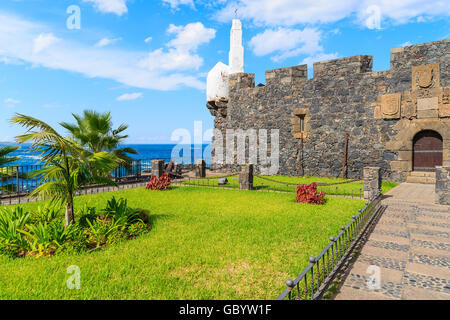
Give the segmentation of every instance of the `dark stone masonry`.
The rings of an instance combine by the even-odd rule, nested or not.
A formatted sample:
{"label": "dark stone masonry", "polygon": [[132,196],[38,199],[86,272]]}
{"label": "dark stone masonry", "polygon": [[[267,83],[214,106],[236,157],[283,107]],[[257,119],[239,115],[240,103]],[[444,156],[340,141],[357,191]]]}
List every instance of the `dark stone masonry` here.
{"label": "dark stone masonry", "polygon": [[[225,129],[279,129],[280,153],[279,175],[302,175],[310,176],[339,177],[344,169],[347,178],[363,178],[363,167],[380,167],[382,178],[402,182],[415,170],[433,171],[435,166],[450,166],[450,39],[391,50],[391,65],[389,70],[372,72],[373,57],[365,55],[344,58],[314,64],[314,78],[307,79],[307,65],[271,70],[266,72],[266,84],[255,86],[254,73],[240,73],[229,75],[229,100],[211,101],[206,105],[215,119],[215,127],[223,132],[225,138]],[[427,143],[428,139],[435,139],[432,146],[433,157],[428,157],[428,149],[418,149]],[[425,140],[419,141],[417,133],[422,133]],[[347,132],[348,136],[347,158],[345,150]],[[259,163],[255,165],[255,173],[260,172]]]}
{"label": "dark stone masonry", "polygon": [[439,204],[446,205],[450,205],[450,167],[437,167],[436,172],[436,182],[435,186],[436,198],[436,203]]}

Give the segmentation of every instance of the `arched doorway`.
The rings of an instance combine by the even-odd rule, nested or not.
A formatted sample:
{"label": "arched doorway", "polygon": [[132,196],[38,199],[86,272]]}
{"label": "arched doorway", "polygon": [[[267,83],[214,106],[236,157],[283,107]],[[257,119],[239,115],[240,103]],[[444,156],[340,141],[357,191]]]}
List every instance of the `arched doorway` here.
{"label": "arched doorway", "polygon": [[443,160],[443,141],[442,136],[438,133],[434,131],[430,130],[425,130],[416,134],[413,140],[413,171],[434,171],[436,166],[442,166]]}

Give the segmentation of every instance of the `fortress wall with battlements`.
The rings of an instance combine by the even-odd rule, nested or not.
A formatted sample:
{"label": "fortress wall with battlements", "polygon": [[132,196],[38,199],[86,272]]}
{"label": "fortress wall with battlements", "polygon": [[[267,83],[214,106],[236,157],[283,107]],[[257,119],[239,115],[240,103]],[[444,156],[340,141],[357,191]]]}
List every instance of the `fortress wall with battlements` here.
{"label": "fortress wall with battlements", "polygon": [[413,141],[415,134],[423,130],[434,130],[443,137],[443,165],[450,165],[450,108],[448,97],[450,90],[450,39],[391,50],[391,66],[389,70],[372,72],[372,56],[361,55],[328,61],[314,64],[314,77],[308,80],[306,65],[266,71],[266,85],[255,87],[254,74],[240,73],[231,75],[229,81],[229,100],[208,104],[211,114],[215,116],[215,126],[225,133],[225,129],[280,129],[280,174],[333,177],[340,177],[343,164],[346,132],[349,134],[346,172],[349,178],[361,178],[364,166],[378,166],[382,168],[384,178],[403,182],[413,169]]}

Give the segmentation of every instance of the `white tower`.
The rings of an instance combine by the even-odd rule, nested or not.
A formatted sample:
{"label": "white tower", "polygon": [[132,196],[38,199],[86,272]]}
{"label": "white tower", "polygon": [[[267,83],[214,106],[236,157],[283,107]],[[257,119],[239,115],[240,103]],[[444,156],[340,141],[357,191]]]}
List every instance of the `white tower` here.
{"label": "white tower", "polygon": [[226,65],[219,61],[212,70],[208,73],[207,82],[207,101],[227,100],[229,93],[228,85],[229,79],[229,74],[244,72],[244,49],[242,45],[242,25],[241,21],[237,19],[233,19],[232,23],[232,27],[230,35],[229,65]]}
{"label": "white tower", "polygon": [[232,27],[230,35],[230,47],[229,58],[230,74],[244,72],[244,49],[242,45],[242,25],[241,21],[237,19],[233,19],[232,23]]}
{"label": "white tower", "polygon": [[218,62],[214,67],[208,74],[207,79],[207,102],[214,101],[218,101],[224,99],[228,99],[229,93],[228,85],[229,79],[229,67],[221,62]]}

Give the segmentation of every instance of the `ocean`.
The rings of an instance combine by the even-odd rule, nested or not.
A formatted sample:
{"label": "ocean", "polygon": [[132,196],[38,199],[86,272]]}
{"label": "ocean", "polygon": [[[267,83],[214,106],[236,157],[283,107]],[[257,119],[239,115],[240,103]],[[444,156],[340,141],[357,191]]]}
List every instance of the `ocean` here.
{"label": "ocean", "polygon": [[[152,160],[157,159],[164,160],[167,162],[173,159],[172,152],[177,145],[173,144],[127,144],[120,147],[132,147],[138,151],[138,155],[130,155],[133,159],[140,160]],[[177,163],[190,164],[203,157],[208,165],[211,163],[211,153],[209,144],[204,144],[202,145],[183,145],[176,148],[180,152],[175,152],[175,156],[179,154],[179,159],[174,159]],[[20,145],[20,149],[9,155],[20,157],[20,160],[7,165],[38,165],[40,159],[38,155],[30,153],[29,149],[29,145]],[[0,147],[7,145],[5,144],[0,144]],[[6,144],[10,146],[15,144]]]}

